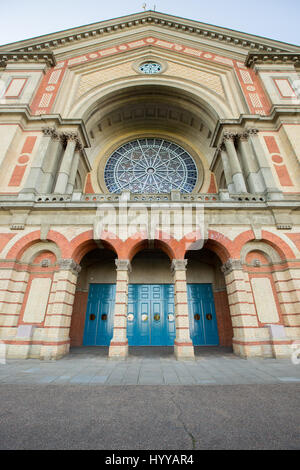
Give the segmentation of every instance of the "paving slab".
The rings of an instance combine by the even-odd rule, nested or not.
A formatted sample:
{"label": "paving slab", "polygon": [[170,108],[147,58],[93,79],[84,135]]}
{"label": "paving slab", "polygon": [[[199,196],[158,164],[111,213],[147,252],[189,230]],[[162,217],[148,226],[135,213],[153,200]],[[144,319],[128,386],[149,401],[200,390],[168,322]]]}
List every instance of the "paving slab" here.
{"label": "paving slab", "polygon": [[172,348],[164,347],[145,348],[141,347],[131,348],[128,357],[124,360],[111,360],[107,358],[108,348],[104,347],[82,347],[80,348],[72,348],[68,355],[57,361],[43,361],[36,359],[22,360],[8,359],[5,364],[0,364],[0,384],[7,384],[83,384],[102,385],[106,386],[125,385],[219,385],[292,383],[296,384],[300,383],[300,365],[294,365],[290,359],[277,360],[272,358],[265,359],[259,358],[244,359],[234,355],[230,348],[196,347],[195,361],[177,361],[173,354]]}

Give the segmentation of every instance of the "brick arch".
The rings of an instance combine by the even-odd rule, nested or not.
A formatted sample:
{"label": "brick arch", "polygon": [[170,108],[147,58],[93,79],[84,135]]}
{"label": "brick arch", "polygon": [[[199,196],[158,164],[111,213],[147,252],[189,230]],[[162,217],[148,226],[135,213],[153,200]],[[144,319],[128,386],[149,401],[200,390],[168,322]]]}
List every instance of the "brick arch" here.
{"label": "brick arch", "polygon": [[[25,235],[14,244],[11,248],[7,254],[6,259],[10,259],[21,260],[22,257],[26,250],[36,243],[43,241],[45,241],[40,239],[41,234],[40,230],[37,230]],[[67,246],[69,242],[63,235],[55,231],[50,230],[47,235],[47,241],[51,241],[55,243],[58,247],[63,257]]]}
{"label": "brick arch", "polygon": [[206,241],[204,246],[215,253],[220,259],[223,264],[230,258],[232,259],[240,257],[236,253],[234,247],[234,243],[227,237],[223,234],[214,230],[208,230],[208,240]]}
{"label": "brick arch", "polygon": [[[99,247],[93,237],[93,230],[89,230],[82,233],[71,240],[68,254],[67,258],[72,258],[75,262],[79,263],[85,255],[90,251]],[[102,232],[100,240],[104,247],[114,252],[119,256],[120,246],[121,240],[116,236],[108,232]]]}
{"label": "brick arch", "polygon": [[[149,246],[149,240],[146,233],[141,232],[135,234],[127,239],[120,247],[119,256],[120,259],[127,259],[132,260],[136,254]],[[154,241],[154,247],[163,251],[171,260],[176,257],[174,250],[171,243],[169,239],[157,236]]]}
{"label": "brick arch", "polygon": [[[263,230],[262,229],[260,242],[264,242],[272,247],[278,254],[282,260],[291,259],[295,259],[295,255],[290,247],[282,238],[277,235],[267,231]],[[252,230],[247,230],[249,231],[244,232],[236,237],[233,242],[235,249],[235,257],[240,257],[240,253],[242,248],[247,242],[256,240],[256,239]]]}

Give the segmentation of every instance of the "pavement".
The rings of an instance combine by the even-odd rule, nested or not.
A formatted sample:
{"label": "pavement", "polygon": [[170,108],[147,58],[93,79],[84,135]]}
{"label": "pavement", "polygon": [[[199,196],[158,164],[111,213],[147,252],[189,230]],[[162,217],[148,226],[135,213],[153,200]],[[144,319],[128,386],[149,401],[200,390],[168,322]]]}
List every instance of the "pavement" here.
{"label": "pavement", "polygon": [[243,359],[234,355],[229,348],[196,348],[196,361],[178,361],[174,358],[172,348],[130,348],[130,356],[125,360],[108,360],[106,348],[73,348],[69,355],[57,361],[23,360],[6,359],[6,364],[0,364],[0,450],[102,450],[97,456],[97,464],[105,463],[107,456],[135,455],[134,452],[148,451],[137,467],[144,468],[151,457],[155,458],[155,450],[162,455],[168,451],[174,456],[181,453],[193,456],[194,464],[200,465],[202,457],[198,450],[300,450],[300,365],[293,364],[290,359]]}
{"label": "pavement", "polygon": [[173,355],[173,347],[133,347],[129,349],[129,357],[125,360],[112,360],[107,357],[107,347],[81,347],[71,349],[70,354],[57,361],[43,361],[36,359],[19,360],[13,359],[6,360],[6,364],[0,364],[0,384],[83,384],[108,386],[113,385],[219,385],[254,384],[300,383],[300,364],[296,365],[289,359],[259,358],[245,359],[235,356],[230,348],[215,347],[195,347],[196,357],[195,361],[177,361]]}

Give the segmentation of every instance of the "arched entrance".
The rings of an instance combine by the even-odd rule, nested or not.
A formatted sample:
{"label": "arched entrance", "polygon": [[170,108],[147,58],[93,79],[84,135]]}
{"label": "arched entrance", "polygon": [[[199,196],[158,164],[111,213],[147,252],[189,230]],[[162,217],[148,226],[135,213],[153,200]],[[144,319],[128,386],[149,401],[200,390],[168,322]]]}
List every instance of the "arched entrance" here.
{"label": "arched entrance", "polygon": [[144,249],[135,255],[131,263],[132,269],[129,277],[128,298],[127,333],[129,347],[132,346],[173,346],[176,334],[175,319],[174,290],[170,267],[170,260],[166,254],[157,249]]}
{"label": "arched entrance", "polygon": [[187,252],[185,257],[187,260],[187,289],[189,309],[189,317],[191,338],[194,346],[232,346],[232,327],[224,276],[220,269],[222,264],[217,255],[205,247],[200,250],[192,250]]}
{"label": "arched entrance", "polygon": [[71,342],[71,346],[109,346],[113,333],[113,317],[115,301],[116,285],[116,274],[115,263],[116,255],[113,251],[103,248],[97,248],[87,253],[81,261],[81,271],[79,275],[76,290],[70,333]]}

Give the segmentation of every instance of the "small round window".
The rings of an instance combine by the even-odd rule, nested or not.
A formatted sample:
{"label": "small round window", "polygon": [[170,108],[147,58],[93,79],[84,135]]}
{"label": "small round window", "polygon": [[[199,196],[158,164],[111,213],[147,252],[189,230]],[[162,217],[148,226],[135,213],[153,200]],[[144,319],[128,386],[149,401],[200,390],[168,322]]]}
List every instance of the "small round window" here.
{"label": "small round window", "polygon": [[146,62],[139,66],[139,70],[143,73],[146,74],[155,74],[161,72],[162,68],[162,67],[159,63],[153,62]]}

